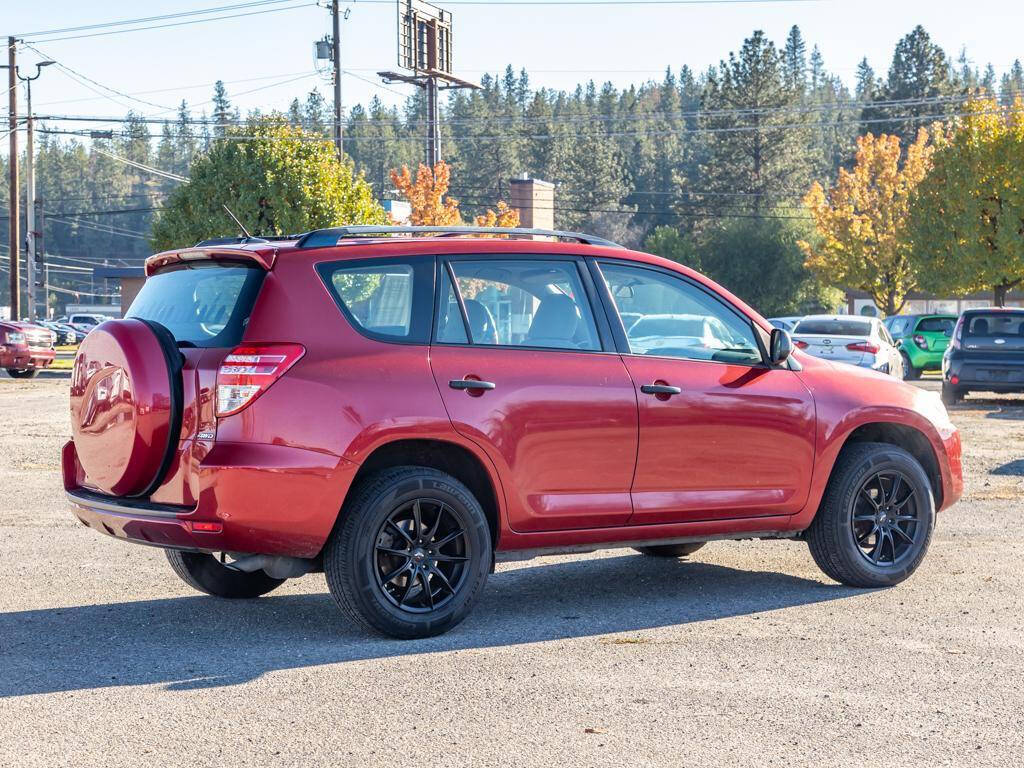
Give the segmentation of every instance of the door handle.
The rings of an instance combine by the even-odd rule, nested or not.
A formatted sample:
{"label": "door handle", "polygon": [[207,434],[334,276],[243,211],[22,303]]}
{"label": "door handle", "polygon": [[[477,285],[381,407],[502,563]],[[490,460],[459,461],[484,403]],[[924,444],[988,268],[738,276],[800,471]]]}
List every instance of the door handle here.
{"label": "door handle", "polygon": [[641,392],[645,394],[668,396],[681,394],[682,390],[680,387],[660,384],[641,385]]}
{"label": "door handle", "polygon": [[459,380],[449,380],[449,387],[458,390],[492,390],[496,388],[495,384],[491,382],[472,379],[461,379]]}

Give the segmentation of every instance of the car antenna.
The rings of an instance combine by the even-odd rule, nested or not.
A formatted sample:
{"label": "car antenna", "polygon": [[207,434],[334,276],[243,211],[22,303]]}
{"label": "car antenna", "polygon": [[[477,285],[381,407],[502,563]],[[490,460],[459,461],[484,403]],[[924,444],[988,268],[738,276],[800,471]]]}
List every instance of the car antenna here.
{"label": "car antenna", "polygon": [[226,204],[221,204],[224,209],[237,225],[247,240],[248,239],[252,239],[253,237],[246,229],[239,219],[235,215],[228,207]]}

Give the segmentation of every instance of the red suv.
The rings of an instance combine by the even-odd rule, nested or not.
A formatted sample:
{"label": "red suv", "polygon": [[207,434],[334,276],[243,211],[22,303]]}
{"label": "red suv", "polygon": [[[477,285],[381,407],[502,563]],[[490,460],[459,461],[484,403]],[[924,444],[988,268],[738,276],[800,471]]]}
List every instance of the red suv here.
{"label": "red suv", "polygon": [[323,571],[337,604],[362,625],[402,638],[443,633],[466,616],[498,559],[626,546],[658,558],[690,555],[711,539],[805,538],[816,562],[832,579],[858,587],[889,586],[908,578],[925,556],[938,510],[951,506],[961,494],[960,438],[937,396],[878,373],[816,359],[792,348],[789,337],[717,284],[678,264],[583,235],[518,231],[503,239],[474,237],[475,231],[447,230],[422,238],[422,228],[350,227],[315,231],[291,240],[203,244],[149,258],[148,279],[124,320],[107,320],[85,338],[70,380],[73,439],[63,450],[63,483],[81,523],[123,540],[164,548],[176,574],[199,591],[227,598],[253,598],[305,573]]}

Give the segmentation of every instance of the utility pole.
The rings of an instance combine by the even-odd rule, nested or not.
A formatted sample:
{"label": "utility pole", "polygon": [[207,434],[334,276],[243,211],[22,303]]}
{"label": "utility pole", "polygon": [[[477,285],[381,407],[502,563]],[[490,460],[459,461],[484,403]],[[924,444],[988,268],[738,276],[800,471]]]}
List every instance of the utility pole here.
{"label": "utility pole", "polygon": [[20,291],[19,258],[21,249],[19,227],[20,222],[19,207],[19,182],[17,136],[17,108],[16,41],[15,37],[8,37],[9,130],[9,160],[10,170],[9,187],[10,191],[9,212],[10,220],[9,231],[10,279],[10,318],[17,321],[20,317]]}
{"label": "utility pole", "polygon": [[342,94],[341,85],[340,46],[340,31],[339,0],[331,0],[332,26],[333,24],[332,41],[333,75],[334,97],[334,128],[333,135],[339,160],[343,160]]}
{"label": "utility pole", "polygon": [[479,85],[458,78],[452,74],[452,14],[423,0],[398,0],[398,61],[401,68],[412,71],[412,75],[388,71],[377,73],[386,83],[401,82],[415,85],[424,89],[427,109],[426,163],[432,168],[440,161],[440,133],[439,90],[457,88],[480,89]]}
{"label": "utility pole", "polygon": [[34,141],[33,118],[31,103],[31,82],[39,78],[43,67],[51,65],[53,61],[44,61],[36,64],[36,74],[31,77],[26,77],[16,70],[17,77],[26,83],[27,92],[26,105],[27,134],[26,147],[26,234],[27,256],[26,262],[27,280],[27,316],[30,321],[35,321],[37,308],[36,299],[36,271],[40,255],[37,246],[38,233],[36,229],[35,215],[36,209],[34,159]]}

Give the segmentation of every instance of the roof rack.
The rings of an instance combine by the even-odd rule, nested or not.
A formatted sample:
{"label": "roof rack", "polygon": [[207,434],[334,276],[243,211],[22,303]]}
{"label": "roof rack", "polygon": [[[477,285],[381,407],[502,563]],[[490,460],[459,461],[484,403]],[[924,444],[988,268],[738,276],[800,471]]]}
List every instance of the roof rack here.
{"label": "roof rack", "polygon": [[303,235],[296,244],[298,248],[311,248],[337,245],[342,240],[349,239],[399,235],[434,234],[441,237],[488,234],[502,235],[515,238],[549,237],[565,240],[572,240],[583,244],[619,248],[624,248],[619,244],[594,236],[582,233],[542,229],[487,227],[401,226],[355,225],[314,230]]}

